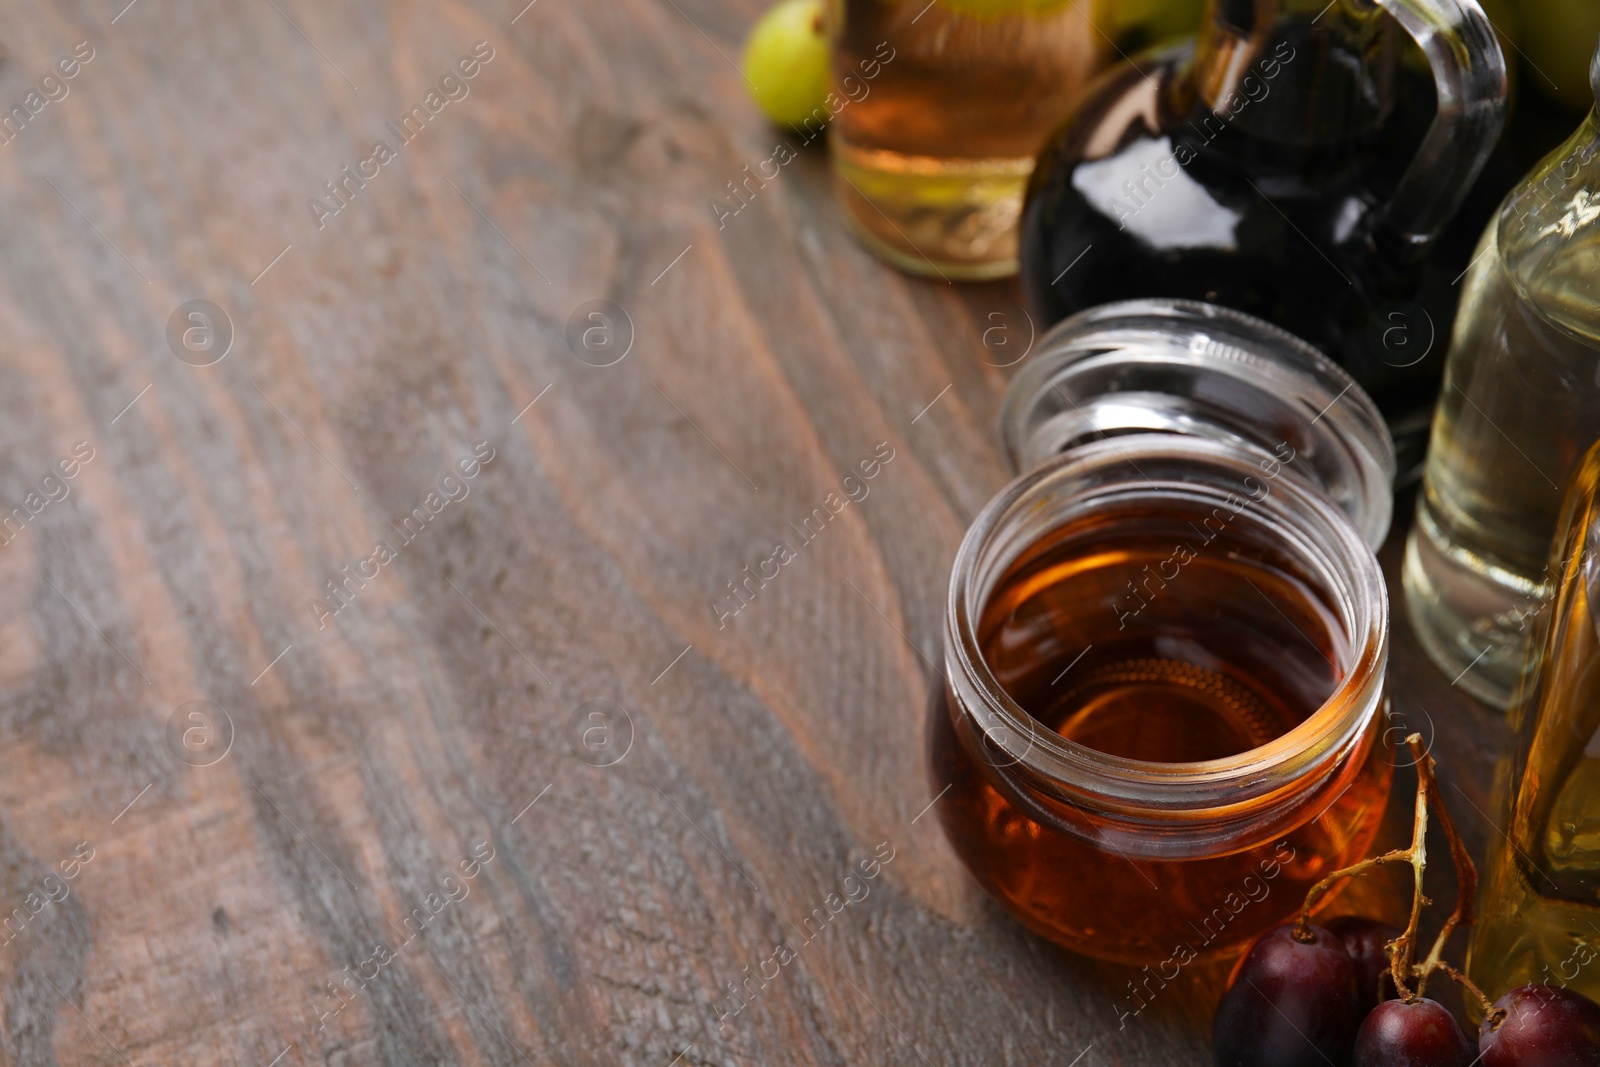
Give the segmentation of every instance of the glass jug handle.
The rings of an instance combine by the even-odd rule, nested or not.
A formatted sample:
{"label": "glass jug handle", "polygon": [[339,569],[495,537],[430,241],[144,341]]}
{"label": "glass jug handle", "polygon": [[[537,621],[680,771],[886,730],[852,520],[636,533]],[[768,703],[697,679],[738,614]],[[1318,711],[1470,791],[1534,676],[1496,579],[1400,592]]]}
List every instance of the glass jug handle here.
{"label": "glass jug handle", "polygon": [[1374,0],[1403,26],[1424,52],[1434,74],[1438,113],[1389,202],[1381,209],[1373,238],[1379,252],[1408,263],[1420,259],[1459,207],[1497,143],[1505,117],[1507,86],[1506,63],[1495,32],[1477,0]]}

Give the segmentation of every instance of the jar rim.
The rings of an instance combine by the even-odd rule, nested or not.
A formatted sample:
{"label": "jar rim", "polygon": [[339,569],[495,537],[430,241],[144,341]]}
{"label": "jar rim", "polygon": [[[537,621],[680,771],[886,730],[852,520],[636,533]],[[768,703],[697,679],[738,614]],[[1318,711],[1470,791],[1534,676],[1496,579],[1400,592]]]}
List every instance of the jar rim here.
{"label": "jar rim", "polygon": [[1146,297],[1091,307],[1056,324],[1040,341],[1037,352],[1012,381],[1002,405],[999,433],[1014,475],[1091,441],[1121,434],[1154,432],[1204,438],[1267,452],[1279,441],[1289,441],[1303,459],[1297,471],[1350,517],[1370,545],[1382,544],[1391,522],[1396,461],[1391,435],[1374,402],[1347,372],[1308,343],[1273,324],[1240,311],[1199,301]]}
{"label": "jar rim", "polygon": [[[1110,755],[1065,738],[1040,724],[999,684],[983,654],[976,627],[998,578],[1033,538],[1017,536],[1023,521],[1038,522],[1051,505],[1085,507],[1101,502],[1112,492],[1220,498],[1221,490],[1203,484],[1206,475],[1238,479],[1260,470],[1256,456],[1237,445],[1169,434],[1135,434],[1082,445],[1015,479],[985,507],[962,541],[953,567],[946,612],[945,661],[947,679],[961,708],[1011,763],[1003,764],[1062,801],[1136,818],[1226,820],[1249,803],[1325,778],[1360,743],[1381,705],[1389,635],[1387,592],[1376,557],[1351,520],[1305,482],[1284,478],[1260,503],[1253,516],[1293,539],[1337,584],[1350,658],[1332,694],[1301,723],[1264,745],[1229,757],[1186,763],[1156,763]],[[1127,472],[1126,483],[1084,492],[1081,488],[1088,476],[1115,475],[1119,468]]]}

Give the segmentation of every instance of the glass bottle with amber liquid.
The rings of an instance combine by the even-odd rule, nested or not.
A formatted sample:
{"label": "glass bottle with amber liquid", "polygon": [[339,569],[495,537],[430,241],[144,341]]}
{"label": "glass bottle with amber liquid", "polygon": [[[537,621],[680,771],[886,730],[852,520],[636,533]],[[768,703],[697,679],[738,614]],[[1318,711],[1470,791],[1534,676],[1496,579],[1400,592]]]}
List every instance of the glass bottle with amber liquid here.
{"label": "glass bottle with amber liquid", "polygon": [[1066,113],[1075,97],[1103,64],[1108,45],[1091,20],[1090,4],[1076,0],[831,0],[829,20],[836,104],[830,123],[830,156],[837,192],[858,237],[883,258],[911,273],[954,279],[994,278],[1017,272],[1016,223],[1038,146]]}
{"label": "glass bottle with amber liquid", "polygon": [[1555,593],[1548,613],[1542,616],[1514,713],[1520,734],[1517,749],[1497,782],[1504,835],[1493,840],[1468,962],[1470,975],[1484,990],[1503,990],[1527,983],[1561,984],[1600,1000],[1600,744],[1600,445],[1596,445],[1579,464],[1565,499],[1559,533],[1550,554]]}
{"label": "glass bottle with amber liquid", "polygon": [[[1498,41],[1476,0],[1210,0],[1197,42],[1137,58],[1106,74],[1044,149],[1031,179],[1021,225],[1021,273],[1029,303],[1042,325],[1101,302],[1140,296],[1200,299],[1246,311],[1297,334],[1343,365],[1377,402],[1397,440],[1402,474],[1419,464],[1441,359],[1424,360],[1430,323],[1444,329],[1452,312],[1449,279],[1430,281],[1426,268],[1435,239],[1461,203],[1496,142],[1503,119],[1507,74]],[[1416,39],[1431,68],[1437,107],[1420,145],[1400,143],[1427,100],[1427,84],[1403,68],[1401,27]]]}

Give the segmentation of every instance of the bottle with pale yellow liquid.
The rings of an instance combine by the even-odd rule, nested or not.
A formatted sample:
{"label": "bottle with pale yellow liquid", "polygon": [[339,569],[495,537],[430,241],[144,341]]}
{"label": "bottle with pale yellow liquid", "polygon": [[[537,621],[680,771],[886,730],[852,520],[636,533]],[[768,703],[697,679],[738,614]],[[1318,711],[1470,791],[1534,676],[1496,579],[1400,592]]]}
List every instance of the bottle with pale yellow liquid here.
{"label": "bottle with pale yellow liquid", "polygon": [[[857,236],[882,257],[911,273],[954,279],[1006,277],[1017,270],[1016,223],[1037,150],[1051,130],[1063,120],[1082,87],[1106,63],[1117,27],[1087,0],[829,0],[835,96],[830,127],[830,149],[837,190]],[[1188,0],[1160,0],[1124,7],[1173,8],[1179,12],[1195,6]]]}
{"label": "bottle with pale yellow liquid", "polygon": [[1547,614],[1541,618],[1529,665],[1513,711],[1519,738],[1512,759],[1502,766],[1497,787],[1500,814],[1493,820],[1505,833],[1493,838],[1479,902],[1480,918],[1469,949],[1468,973],[1490,996],[1530,982],[1564,986],[1600,1000],[1600,447],[1598,443],[1580,462],[1567,491],[1549,567],[1555,592]]}
{"label": "bottle with pale yellow liquid", "polygon": [[1600,436],[1600,53],[1591,71],[1593,110],[1572,136],[1514,189],[1486,230],[1462,285],[1461,303],[1432,430],[1423,487],[1403,569],[1406,604],[1419,644],[1459,687],[1498,707],[1508,706],[1520,680],[1527,636],[1558,579],[1545,565],[1565,487],[1579,460]]}

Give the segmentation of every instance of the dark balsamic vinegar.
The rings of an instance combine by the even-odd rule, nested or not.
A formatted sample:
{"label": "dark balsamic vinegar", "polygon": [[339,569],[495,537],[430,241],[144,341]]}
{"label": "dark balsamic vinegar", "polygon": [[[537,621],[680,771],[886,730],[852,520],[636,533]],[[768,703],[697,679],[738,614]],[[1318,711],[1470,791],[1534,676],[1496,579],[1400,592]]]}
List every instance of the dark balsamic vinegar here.
{"label": "dark balsamic vinegar", "polygon": [[1031,181],[1021,227],[1022,278],[1030,306],[1047,323],[1096,304],[1142,296],[1207,300],[1257,315],[1308,340],[1345,367],[1372,396],[1400,439],[1402,471],[1421,460],[1418,451],[1440,374],[1456,297],[1443,271],[1372,239],[1378,211],[1413,154],[1432,112],[1434,91],[1426,72],[1394,61],[1402,34],[1381,12],[1370,23],[1337,25],[1338,9],[1316,22],[1316,12],[1283,14],[1267,29],[1232,30],[1225,10],[1199,47],[1149,55],[1107,77],[1045,148]]}

